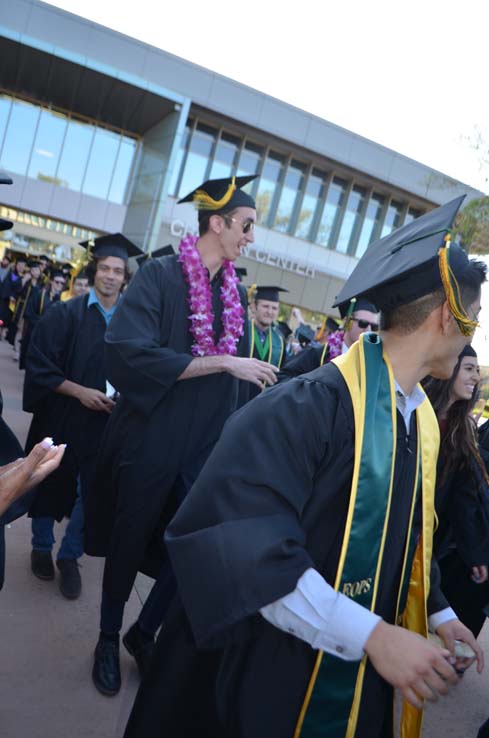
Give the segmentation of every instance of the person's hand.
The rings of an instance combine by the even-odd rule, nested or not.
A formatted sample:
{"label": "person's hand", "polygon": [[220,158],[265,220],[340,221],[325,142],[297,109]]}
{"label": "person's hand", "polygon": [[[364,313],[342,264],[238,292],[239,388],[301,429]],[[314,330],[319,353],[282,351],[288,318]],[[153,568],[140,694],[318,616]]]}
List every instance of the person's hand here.
{"label": "person's hand", "polygon": [[81,387],[77,394],[77,399],[86,407],[91,410],[98,411],[103,411],[110,414],[116,403],[102,392],[96,389],[84,387]]}
{"label": "person's hand", "polygon": [[400,691],[403,697],[416,708],[422,709],[424,700],[435,701],[441,695],[447,695],[449,684],[457,684],[459,679],[454,669],[449,662],[450,651],[439,647],[424,637],[400,627],[380,621],[373,630],[365,645],[365,651],[377,672],[389,683]]}
{"label": "person's hand", "polygon": [[[459,619],[452,619],[438,626],[436,632],[443,641],[445,646],[453,656],[455,652],[455,640],[459,640],[469,645],[475,653],[475,659],[477,662],[477,672],[481,673],[484,666],[484,657],[483,652],[473,634]],[[455,669],[462,673],[473,663],[474,659],[457,658],[455,662]]]}
{"label": "person's hand", "polygon": [[477,566],[473,566],[471,570],[471,579],[477,584],[482,584],[488,580],[488,565],[479,565]]}
{"label": "person's hand", "polygon": [[30,489],[41,482],[44,478],[58,467],[65,451],[66,445],[53,446],[51,439],[44,439],[43,441],[35,445],[27,457],[19,459],[7,465],[0,467],[0,515],[17,499]]}
{"label": "person's hand", "polygon": [[271,385],[275,384],[277,380],[276,376],[278,369],[269,363],[253,358],[227,357],[227,363],[226,370],[235,377],[242,380],[248,381],[258,386],[262,389],[267,385]]}

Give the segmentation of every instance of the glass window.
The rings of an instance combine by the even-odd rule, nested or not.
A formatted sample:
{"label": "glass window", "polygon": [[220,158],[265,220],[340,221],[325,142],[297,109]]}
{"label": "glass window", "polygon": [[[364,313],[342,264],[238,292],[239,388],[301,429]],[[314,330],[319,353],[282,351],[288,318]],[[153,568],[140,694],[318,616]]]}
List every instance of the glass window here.
{"label": "glass window", "polygon": [[12,107],[4,142],[2,153],[2,167],[9,172],[14,172],[20,174],[26,174],[33,141],[41,109],[33,104],[17,100],[13,100]]}
{"label": "glass window", "polygon": [[222,178],[230,176],[234,169],[238,152],[239,140],[226,134],[222,134],[221,138],[217,144],[209,178]]}
{"label": "glass window", "polygon": [[384,197],[378,194],[373,194],[370,199],[362,226],[356,249],[355,256],[359,258],[362,256],[371,242],[377,229],[377,227],[381,217],[384,201]]}
{"label": "glass window", "polygon": [[68,121],[67,117],[49,110],[43,108],[40,118],[35,142],[28,171],[29,177],[40,179],[46,181],[58,183],[55,176],[65,132]]}
{"label": "glass window", "polygon": [[56,175],[59,183],[73,190],[80,190],[81,188],[85,170],[95,129],[91,126],[74,120],[70,120],[66,134],[58,170]]}
{"label": "glass window", "polygon": [[1,153],[3,140],[5,132],[7,125],[9,114],[12,102],[12,97],[5,95],[0,95],[0,151]]}
{"label": "glass window", "polygon": [[259,170],[260,161],[263,153],[261,149],[253,144],[247,142],[241,152],[237,169],[237,175],[240,176],[256,174]]}
{"label": "glass window", "polygon": [[127,187],[137,147],[137,140],[122,136],[121,140],[119,150],[108,197],[109,201],[121,204],[125,202]]}
{"label": "glass window", "polygon": [[346,182],[335,178],[331,183],[329,187],[326,201],[319,226],[316,242],[321,245],[329,246],[334,231],[341,213],[341,208],[344,202],[346,190]]}
{"label": "glass window", "polygon": [[382,229],[381,234],[381,238],[387,235],[400,226],[401,221],[402,209],[402,204],[397,202],[392,201],[389,206],[386,215]]}
{"label": "glass window", "polygon": [[177,185],[181,170],[185,151],[187,147],[189,139],[191,121],[185,128],[181,141],[181,144],[177,153],[174,168],[171,175],[168,191],[169,195],[176,195]]}
{"label": "glass window", "polygon": [[295,232],[295,236],[305,239],[311,238],[311,230],[318,205],[324,194],[324,176],[319,172],[313,171],[308,179],[299,215]]}
{"label": "glass window", "polygon": [[403,225],[405,225],[411,222],[417,218],[422,214],[422,212],[413,208],[409,208],[408,212],[406,214],[405,219]]}
{"label": "glass window", "polygon": [[356,234],[356,228],[359,223],[365,198],[365,192],[362,188],[354,187],[350,193],[346,209],[343,218],[335,249],[342,253],[347,253],[350,245]]}
{"label": "glass window", "polygon": [[185,168],[179,189],[179,197],[184,196],[200,185],[207,179],[206,174],[209,162],[216,137],[216,131],[206,126],[200,124],[193,133],[191,139],[188,153],[185,164]]}
{"label": "glass window", "polygon": [[300,163],[292,161],[288,168],[282,188],[273,227],[278,231],[287,232],[290,227],[290,223],[298,197],[303,187],[305,172],[305,166]]}
{"label": "glass window", "polygon": [[277,184],[280,178],[283,166],[283,158],[276,154],[270,153],[265,161],[259,183],[258,193],[256,197],[257,213],[257,219],[258,223],[265,224],[267,220],[272,206]]}
{"label": "glass window", "polygon": [[82,191],[87,194],[107,200],[109,189],[120,143],[121,134],[101,128],[96,128],[87,168],[83,183]]}

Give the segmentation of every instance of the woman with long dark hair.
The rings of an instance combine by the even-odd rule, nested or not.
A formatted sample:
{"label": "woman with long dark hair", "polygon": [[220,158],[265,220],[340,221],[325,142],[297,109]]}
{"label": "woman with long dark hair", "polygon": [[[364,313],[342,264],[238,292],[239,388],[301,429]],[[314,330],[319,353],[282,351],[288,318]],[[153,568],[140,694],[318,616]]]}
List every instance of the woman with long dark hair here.
{"label": "woman with long dark hair", "polygon": [[439,523],[434,538],[434,552],[441,571],[441,588],[448,601],[462,621],[477,637],[486,618],[482,608],[489,600],[488,568],[489,560],[489,479],[478,448],[476,421],[472,415],[477,398],[480,376],[476,351],[468,344],[461,353],[450,380],[437,380],[430,378],[424,382],[424,387],[433,406],[439,422],[441,438],[435,505]]}

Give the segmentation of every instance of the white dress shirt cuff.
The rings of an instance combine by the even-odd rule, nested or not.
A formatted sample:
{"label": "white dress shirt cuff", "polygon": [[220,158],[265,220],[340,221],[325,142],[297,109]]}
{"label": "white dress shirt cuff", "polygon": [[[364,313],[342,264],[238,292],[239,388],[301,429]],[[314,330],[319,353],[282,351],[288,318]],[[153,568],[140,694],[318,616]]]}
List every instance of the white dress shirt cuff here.
{"label": "white dress shirt cuff", "polygon": [[451,607],[448,607],[444,609],[433,614],[429,616],[428,621],[429,628],[432,632],[436,632],[437,628],[444,623],[454,619],[458,619],[458,617]]}
{"label": "white dress shirt cuff", "polygon": [[316,570],[310,568],[301,576],[294,591],[261,609],[262,616],[273,625],[307,642],[315,649],[319,649],[349,661],[359,660],[363,657],[365,644],[373,630],[381,618],[346,596],[335,591]]}

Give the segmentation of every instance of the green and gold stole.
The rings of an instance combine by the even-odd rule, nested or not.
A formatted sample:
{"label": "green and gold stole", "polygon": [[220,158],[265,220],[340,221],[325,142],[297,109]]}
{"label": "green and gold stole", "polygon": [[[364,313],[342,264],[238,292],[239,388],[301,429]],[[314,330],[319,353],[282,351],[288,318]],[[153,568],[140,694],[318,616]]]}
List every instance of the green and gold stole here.
{"label": "green and gold stole", "polygon": [[[344,378],[352,400],[355,428],[355,455],[349,507],[335,584],[335,588],[370,610],[375,610],[382,564],[386,537],[392,497],[396,455],[397,421],[394,376],[388,357],[384,355],[380,338],[372,334],[363,334],[346,354],[333,360]],[[438,422],[427,398],[417,409],[417,471],[412,493],[411,511],[397,601],[397,620],[410,630],[427,636],[426,601],[429,589],[434,510],[434,493],[439,436]],[[353,738],[357,723],[366,665],[366,656],[359,662],[346,661],[319,651],[293,738]],[[422,712],[404,702],[401,723],[401,738],[417,738],[421,732]],[[418,542],[413,540],[412,525],[416,500],[420,493],[422,502],[422,531]],[[382,738],[392,738],[393,728],[388,734]]]}
{"label": "green and gold stole", "polygon": [[255,327],[255,320],[250,320],[250,358],[257,358],[263,361],[270,363],[278,368],[281,366],[284,350],[284,340],[272,326],[269,327],[265,343],[262,343]]}

